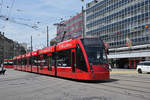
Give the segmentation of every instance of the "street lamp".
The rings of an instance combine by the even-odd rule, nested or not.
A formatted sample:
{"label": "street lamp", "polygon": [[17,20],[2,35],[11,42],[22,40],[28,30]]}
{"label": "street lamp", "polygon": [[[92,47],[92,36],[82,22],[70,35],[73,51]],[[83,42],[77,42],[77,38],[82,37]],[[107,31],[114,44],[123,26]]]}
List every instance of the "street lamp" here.
{"label": "street lamp", "polygon": [[3,54],[2,61],[4,65],[5,53],[5,40],[4,33],[5,35],[4,31],[2,34],[3,38],[2,36],[3,42]]}
{"label": "street lamp", "polygon": [[[82,13],[81,11],[82,15],[82,38],[86,37],[85,36],[85,28],[84,21],[85,23],[84,18],[84,6],[82,4]],[[84,0],[80,0],[83,2],[84,4]]]}
{"label": "street lamp", "polygon": [[33,51],[32,40],[32,34],[31,37],[31,53]]}
{"label": "street lamp", "polygon": [[49,27],[47,25],[47,48],[49,45]]}

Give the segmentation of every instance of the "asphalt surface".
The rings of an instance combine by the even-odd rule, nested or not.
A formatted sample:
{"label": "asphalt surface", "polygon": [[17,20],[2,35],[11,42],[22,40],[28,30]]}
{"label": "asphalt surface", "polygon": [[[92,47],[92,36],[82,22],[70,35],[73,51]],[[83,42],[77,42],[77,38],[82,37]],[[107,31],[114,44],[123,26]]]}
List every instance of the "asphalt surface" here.
{"label": "asphalt surface", "polygon": [[99,81],[94,83],[82,82],[77,81],[58,78],[42,75],[31,73],[18,71],[11,69],[7,69],[7,71],[5,75],[0,75],[0,100],[150,100],[150,74],[137,74],[135,70],[130,70],[114,69],[111,73],[111,79],[107,81]]}

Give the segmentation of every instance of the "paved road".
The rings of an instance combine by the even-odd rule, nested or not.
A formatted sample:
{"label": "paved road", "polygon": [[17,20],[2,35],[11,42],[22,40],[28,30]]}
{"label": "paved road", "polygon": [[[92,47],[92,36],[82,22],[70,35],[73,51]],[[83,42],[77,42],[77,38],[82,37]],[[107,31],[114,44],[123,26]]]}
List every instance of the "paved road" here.
{"label": "paved road", "polygon": [[116,70],[116,69],[111,72],[111,79],[108,81],[102,81],[95,83],[90,83],[80,82],[69,80],[58,78],[41,75],[30,73],[18,71],[10,69],[7,71],[6,75],[0,75],[0,100],[150,100],[150,74],[142,74],[140,75],[135,72],[135,70]]}

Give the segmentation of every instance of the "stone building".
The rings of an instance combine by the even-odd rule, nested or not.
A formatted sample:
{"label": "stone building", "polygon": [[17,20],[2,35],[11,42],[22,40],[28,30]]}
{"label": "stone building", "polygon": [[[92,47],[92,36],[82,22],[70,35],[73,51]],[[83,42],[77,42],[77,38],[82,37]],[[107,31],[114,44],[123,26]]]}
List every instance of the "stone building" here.
{"label": "stone building", "polygon": [[5,35],[0,33],[0,62],[4,59],[8,59],[14,57],[14,56],[18,56],[18,55],[26,53],[26,52],[23,46],[22,46],[18,43],[12,40],[7,38],[8,37],[3,36]]}

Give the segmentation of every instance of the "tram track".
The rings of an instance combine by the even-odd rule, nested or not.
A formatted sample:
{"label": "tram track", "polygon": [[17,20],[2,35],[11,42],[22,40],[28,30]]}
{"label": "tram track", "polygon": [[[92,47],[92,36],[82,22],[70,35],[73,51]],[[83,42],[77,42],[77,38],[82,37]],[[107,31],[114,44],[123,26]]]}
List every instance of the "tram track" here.
{"label": "tram track", "polygon": [[116,79],[124,81],[136,82],[141,83],[148,83],[149,85],[150,81],[149,79],[150,79],[150,78],[146,78],[133,77],[129,76],[131,77],[127,76],[116,76],[118,77],[113,77],[111,78]]}
{"label": "tram track", "polygon": [[[146,87],[139,85],[137,86],[137,85],[134,80],[134,82],[133,81],[129,81],[132,82],[132,84],[132,85],[128,83],[129,84],[121,83],[122,82],[126,80],[121,80],[121,81],[113,83],[113,84],[117,84],[125,86],[137,87],[147,89],[150,89],[150,87]],[[134,84],[136,85],[133,85],[133,82]]]}
{"label": "tram track", "polygon": [[[121,79],[122,81],[138,82],[138,83],[150,83],[150,82],[147,81],[129,80],[128,79]],[[120,80],[120,79],[119,79]]]}
{"label": "tram track", "polygon": [[150,92],[147,92],[143,90],[139,89],[135,89],[131,88],[131,85],[130,88],[128,84],[128,88],[123,86],[122,87],[120,83],[120,85],[116,84],[110,84],[112,85],[108,84],[110,85],[102,83],[101,85],[109,87],[113,87],[117,88],[122,89],[133,91],[145,93],[149,93],[150,95]]}
{"label": "tram track", "polygon": [[118,76],[116,77],[122,77],[131,78],[133,81],[133,78],[136,79],[134,78],[138,79],[142,79],[150,81],[150,78],[147,78],[143,77],[145,78],[141,77],[139,76],[141,75],[137,76],[138,75],[134,76],[129,76],[117,75],[111,75],[114,77]]}
{"label": "tram track", "polygon": [[[102,83],[98,84],[93,86],[94,85],[90,85],[89,87],[97,89],[102,89],[102,90],[116,94],[120,94],[128,96],[137,97],[142,99],[143,100],[143,99],[148,100],[150,100],[150,98],[149,97],[145,97],[142,93],[143,93],[143,91],[131,89],[127,88],[129,89],[125,88],[118,87],[116,86],[106,85]],[[146,92],[148,95],[149,93],[148,91],[148,93]],[[101,86],[103,87],[100,87]]]}
{"label": "tram track", "polygon": [[[10,81],[23,80],[31,79],[39,76],[30,75],[28,76],[16,78],[7,79],[5,78],[2,79],[1,77],[0,82],[4,82],[8,81],[9,82]],[[32,76],[32,77],[31,78],[31,76]]]}
{"label": "tram track", "polygon": [[[39,93],[36,91],[45,91],[49,89],[55,89],[54,87],[56,87],[60,88],[64,90],[69,87],[73,90],[75,89],[74,87],[82,88],[83,87],[89,90],[91,89],[104,92],[104,94],[107,93],[113,93],[113,94],[129,96],[138,98],[142,100],[150,100],[149,93],[150,95],[150,91],[147,89],[150,89],[149,87],[143,87],[150,83],[150,82],[146,81],[145,80],[147,79],[142,79],[146,82],[144,82],[146,85],[140,86],[140,85],[143,81],[141,79],[143,78],[136,78],[134,81],[133,78],[134,77],[124,76],[123,77],[120,75],[116,77],[117,76],[112,76],[112,79],[116,79],[118,81],[112,81],[96,83],[88,83],[78,82],[70,80],[62,79],[58,78],[54,79],[52,78],[51,82],[56,84],[49,84],[51,85],[45,84],[50,81],[49,77],[38,77],[44,75],[28,74],[29,75],[24,75],[14,78],[16,76],[12,76],[10,79],[6,79],[0,80],[0,83],[6,82],[10,83],[9,82],[13,84],[13,82],[18,81],[22,84],[18,84],[10,87],[12,88],[13,87],[14,89],[19,87],[17,86],[23,86],[28,85],[28,86],[24,92],[19,93],[17,93],[21,95],[22,93],[29,94],[34,92],[35,93]],[[30,85],[34,83],[38,84],[32,88],[36,88],[33,90],[29,90],[30,86],[33,87]],[[21,83],[25,81],[22,80],[29,80],[29,82],[30,83],[24,84]],[[138,83],[139,86],[133,85],[137,83]],[[5,87],[1,88],[2,89],[6,88],[7,84]],[[38,80],[36,81],[32,81],[32,82],[30,80]],[[56,92],[59,90],[59,89],[56,89]],[[140,79],[141,80],[139,82],[138,79]],[[65,84],[68,83],[68,85]],[[35,87],[37,86],[38,88]],[[43,87],[38,87],[41,86]],[[58,84],[57,82],[58,80]],[[63,92],[62,90],[61,92]],[[129,79],[126,79],[127,78]],[[12,90],[13,92],[13,89]]]}
{"label": "tram track", "polygon": [[[138,77],[134,76],[127,76],[117,75],[113,75],[112,78],[117,80],[119,80],[115,82],[111,82],[99,83],[94,86],[91,86],[96,88],[99,89],[103,89],[107,91],[121,94],[130,96],[139,97],[142,99],[150,100],[149,93],[150,95],[150,90],[149,92],[150,88],[148,87],[143,87],[145,86],[149,86],[150,81],[149,78]],[[141,86],[139,85],[142,84]],[[138,86],[137,84],[138,82]],[[144,82],[144,86],[143,84]],[[134,84],[136,85],[133,85]]]}

